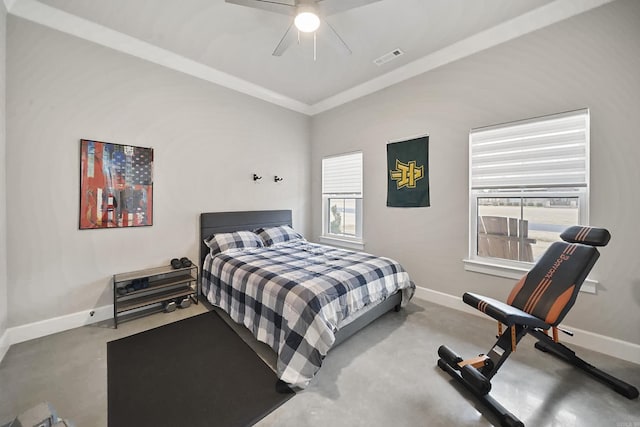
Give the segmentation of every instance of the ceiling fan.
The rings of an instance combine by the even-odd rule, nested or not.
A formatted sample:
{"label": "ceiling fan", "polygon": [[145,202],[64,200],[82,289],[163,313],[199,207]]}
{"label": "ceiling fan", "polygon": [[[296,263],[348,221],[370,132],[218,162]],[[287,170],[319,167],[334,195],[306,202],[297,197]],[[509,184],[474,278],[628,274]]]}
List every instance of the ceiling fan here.
{"label": "ceiling fan", "polygon": [[314,61],[316,58],[316,33],[319,29],[332,45],[345,54],[349,55],[353,52],[332,26],[325,20],[327,16],[376,2],[381,0],[224,0],[228,3],[246,6],[292,16],[292,20],[284,35],[272,53],[273,56],[281,56],[294,41],[300,42],[300,33],[313,33],[314,47]]}

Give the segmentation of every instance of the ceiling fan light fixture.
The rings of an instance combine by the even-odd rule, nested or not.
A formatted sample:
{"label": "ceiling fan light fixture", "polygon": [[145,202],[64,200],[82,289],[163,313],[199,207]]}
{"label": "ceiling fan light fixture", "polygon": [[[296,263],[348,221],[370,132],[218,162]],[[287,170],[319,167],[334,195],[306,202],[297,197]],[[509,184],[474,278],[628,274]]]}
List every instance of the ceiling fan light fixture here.
{"label": "ceiling fan light fixture", "polygon": [[307,33],[314,32],[318,29],[320,24],[320,20],[317,14],[313,11],[306,10],[308,11],[300,11],[296,16],[294,22],[296,27],[299,31]]}

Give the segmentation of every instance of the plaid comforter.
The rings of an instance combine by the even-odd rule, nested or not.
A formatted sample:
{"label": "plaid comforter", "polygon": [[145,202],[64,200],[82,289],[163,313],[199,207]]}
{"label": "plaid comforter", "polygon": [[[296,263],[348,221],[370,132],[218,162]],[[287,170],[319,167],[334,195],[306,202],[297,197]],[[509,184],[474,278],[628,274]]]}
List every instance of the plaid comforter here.
{"label": "plaid comforter", "polygon": [[305,387],[321,366],[322,360],[335,340],[334,334],[342,320],[368,305],[380,302],[398,290],[403,291],[402,306],[414,295],[415,287],[401,265],[391,259],[310,243],[302,239],[260,248],[231,249],[205,259],[202,278],[202,291],[211,303],[224,309],[233,320],[246,326],[258,340],[270,345],[277,354],[277,374],[280,379],[294,386]]}

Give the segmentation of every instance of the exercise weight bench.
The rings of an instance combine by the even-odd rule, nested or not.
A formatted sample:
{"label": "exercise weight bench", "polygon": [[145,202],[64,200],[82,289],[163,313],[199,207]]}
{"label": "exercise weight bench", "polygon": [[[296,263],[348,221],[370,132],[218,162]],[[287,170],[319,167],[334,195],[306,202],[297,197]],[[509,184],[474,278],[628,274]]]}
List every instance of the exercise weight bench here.
{"label": "exercise weight bench", "polygon": [[463,301],[498,321],[498,339],[488,353],[465,361],[443,344],[438,350],[438,366],[462,384],[480,401],[499,417],[502,426],[524,426],[524,424],[489,395],[491,388],[491,379],[513,351],[518,343],[527,333],[538,339],[535,348],[547,352],[583,370],[620,394],[630,399],[638,398],[638,388],[611,376],[581,359],[572,350],[558,342],[558,330],[572,334],[557,327],[575,302],[580,288],[599,256],[596,246],[604,246],[609,242],[610,234],[606,229],[600,228],[573,226],[564,231],[560,236],[563,241],[553,243],[533,267],[513,288],[506,303],[472,293],[464,293]]}

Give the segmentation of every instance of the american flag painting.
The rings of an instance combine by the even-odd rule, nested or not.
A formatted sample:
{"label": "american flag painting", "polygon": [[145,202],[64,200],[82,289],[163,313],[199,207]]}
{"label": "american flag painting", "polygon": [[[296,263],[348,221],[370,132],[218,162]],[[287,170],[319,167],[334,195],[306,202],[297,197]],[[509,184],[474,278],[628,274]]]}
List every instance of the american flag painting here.
{"label": "american flag painting", "polygon": [[144,226],[151,226],[153,222],[153,149],[88,140],[82,139],[81,144],[81,157],[80,213],[79,224],[80,229],[114,228]]}

